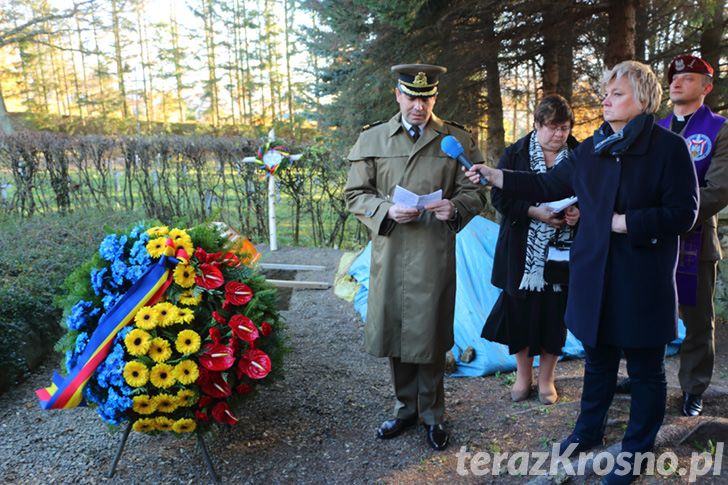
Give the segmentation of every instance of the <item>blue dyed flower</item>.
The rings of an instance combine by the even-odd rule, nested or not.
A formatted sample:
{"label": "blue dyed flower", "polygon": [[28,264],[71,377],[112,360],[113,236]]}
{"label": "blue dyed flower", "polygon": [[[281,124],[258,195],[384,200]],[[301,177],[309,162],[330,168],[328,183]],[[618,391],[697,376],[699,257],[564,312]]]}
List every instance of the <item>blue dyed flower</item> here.
{"label": "blue dyed flower", "polygon": [[91,270],[90,275],[92,288],[96,295],[101,295],[105,283],[104,278],[105,274],[108,272],[108,268],[103,268],[99,269],[95,268]]}
{"label": "blue dyed flower", "polygon": [[76,338],[76,343],[74,353],[77,356],[81,354],[85,349],[89,341],[89,337],[88,333],[84,332],[80,332]]}
{"label": "blue dyed flower", "polygon": [[146,244],[148,243],[149,237],[145,232],[143,237],[141,238],[134,243],[130,251],[130,255],[129,262],[132,264],[148,266],[152,262],[147,249]]}
{"label": "blue dyed flower", "polygon": [[75,367],[76,363],[76,356],[74,355],[74,351],[68,349],[65,353],[65,363],[66,371],[69,372]]}
{"label": "blue dyed flower", "polygon": [[125,234],[120,237],[115,234],[110,234],[104,238],[100,245],[99,250],[100,255],[106,260],[111,262],[117,259],[123,258],[125,245],[128,239]]}
{"label": "blue dyed flower", "polygon": [[124,284],[127,271],[127,267],[125,263],[121,260],[117,260],[113,261],[111,267],[111,285],[118,288]]}

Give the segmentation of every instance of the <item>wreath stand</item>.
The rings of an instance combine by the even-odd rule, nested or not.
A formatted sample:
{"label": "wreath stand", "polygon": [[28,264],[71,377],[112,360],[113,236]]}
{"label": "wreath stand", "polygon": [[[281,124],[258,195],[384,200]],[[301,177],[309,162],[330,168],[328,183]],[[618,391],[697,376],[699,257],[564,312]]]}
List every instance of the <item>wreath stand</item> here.
{"label": "wreath stand", "polygon": [[[130,432],[132,428],[132,423],[128,422],[123,434],[121,441],[108,474],[106,478],[112,478],[119,460],[124,448]],[[199,434],[197,434],[197,440],[204,460],[214,483],[217,484],[221,483],[214,469],[208,454],[204,440],[204,438]]]}

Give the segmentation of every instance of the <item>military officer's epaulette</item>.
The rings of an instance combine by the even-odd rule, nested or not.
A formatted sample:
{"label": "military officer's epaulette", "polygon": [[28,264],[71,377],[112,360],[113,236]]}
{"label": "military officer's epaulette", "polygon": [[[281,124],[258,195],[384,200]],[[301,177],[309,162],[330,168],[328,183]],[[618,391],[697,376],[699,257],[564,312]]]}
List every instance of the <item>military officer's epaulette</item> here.
{"label": "military officer's epaulette", "polygon": [[373,122],[362,127],[361,131],[365,131],[371,128],[379,125],[385,122],[383,121],[380,120],[380,121]]}
{"label": "military officer's epaulette", "polygon": [[456,122],[447,120],[443,120],[444,122],[445,123],[454,126],[463,130],[469,133],[471,132],[471,130],[464,126]]}

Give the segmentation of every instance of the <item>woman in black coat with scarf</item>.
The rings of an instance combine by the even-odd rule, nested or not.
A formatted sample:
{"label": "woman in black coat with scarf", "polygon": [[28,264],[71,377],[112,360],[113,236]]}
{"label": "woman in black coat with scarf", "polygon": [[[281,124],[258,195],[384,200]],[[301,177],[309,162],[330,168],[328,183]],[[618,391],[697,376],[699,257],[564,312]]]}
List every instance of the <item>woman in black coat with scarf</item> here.
{"label": "woman in black coat with scarf", "polygon": [[[554,404],[559,397],[554,385],[554,370],[566,339],[564,319],[567,297],[566,286],[548,284],[543,277],[546,244],[553,239],[568,241],[573,237],[573,227],[579,219],[579,211],[576,205],[555,213],[548,206],[532,200],[518,200],[502,196],[501,189],[493,188],[491,192],[492,204],[502,216],[495,253],[491,282],[502,291],[485,323],[482,334],[485,338],[508,346],[510,354],[515,354],[517,366],[515,382],[511,390],[511,398],[516,402],[528,399],[532,386],[534,357],[539,354],[538,389],[539,400],[546,405]],[[579,144],[570,134],[574,122],[573,113],[567,101],[560,95],[544,97],[534,111],[534,130],[507,148],[501,158],[497,168],[543,173],[558,165]]]}
{"label": "woman in black coat with scarf", "polygon": [[579,200],[581,215],[578,231],[571,249],[569,293],[565,318],[567,327],[584,345],[586,360],[580,413],[573,432],[560,446],[559,453],[563,456],[588,450],[602,443],[610,404],[613,398],[621,353],[627,358],[627,370],[632,383],[630,416],[617,465],[601,479],[603,484],[630,483],[641,473],[640,462],[635,463],[636,453],[652,451],[655,438],[664,418],[666,395],[664,359],[666,345],[677,336],[677,305],[675,275],[678,253],[678,236],[692,228],[698,210],[698,187],[694,168],[684,140],[654,123],[654,114],[659,106],[662,90],[654,74],[647,65],[626,60],[605,73],[604,124],[577,148],[570,157],[545,175],[503,171],[476,164],[467,174],[477,184],[481,174],[507,197],[555,200],[575,193]]}

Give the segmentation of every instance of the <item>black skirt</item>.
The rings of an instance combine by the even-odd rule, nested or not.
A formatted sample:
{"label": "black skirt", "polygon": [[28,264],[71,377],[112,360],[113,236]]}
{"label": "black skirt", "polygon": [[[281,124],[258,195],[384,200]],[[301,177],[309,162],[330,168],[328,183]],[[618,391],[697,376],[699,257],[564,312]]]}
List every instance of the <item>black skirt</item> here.
{"label": "black skirt", "polygon": [[566,328],[564,322],[564,316],[567,298],[567,292],[564,286],[560,292],[554,292],[552,286],[547,286],[542,292],[526,291],[524,297],[510,296],[506,291],[502,291],[485,323],[481,336],[491,341],[509,346],[509,354],[516,354],[527,347],[529,356],[540,355],[542,349],[551,354],[561,355],[566,337]]}

